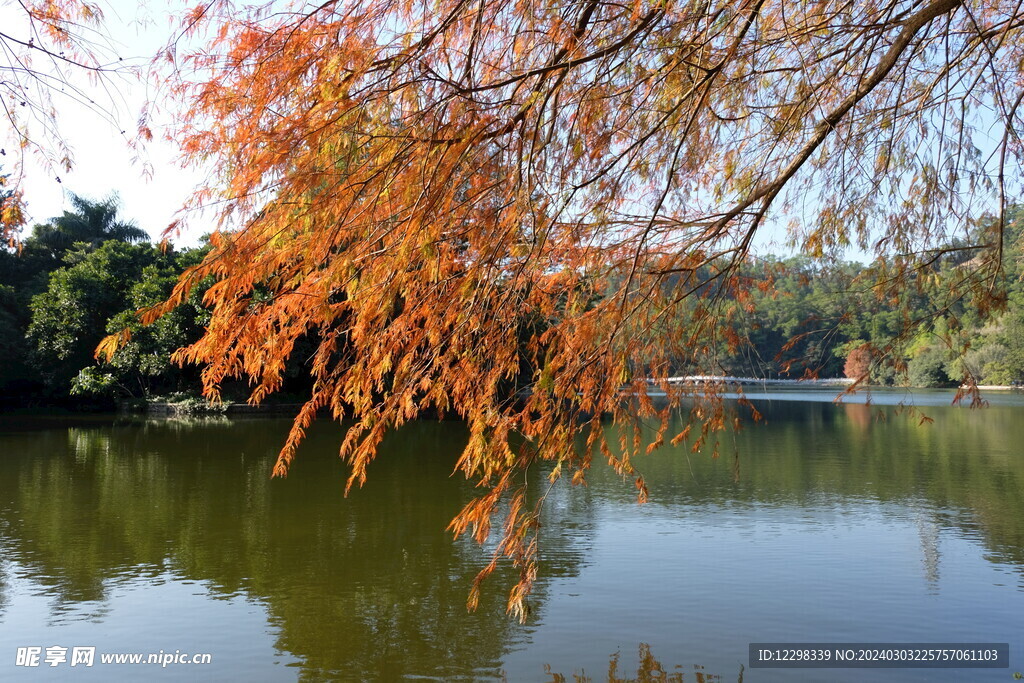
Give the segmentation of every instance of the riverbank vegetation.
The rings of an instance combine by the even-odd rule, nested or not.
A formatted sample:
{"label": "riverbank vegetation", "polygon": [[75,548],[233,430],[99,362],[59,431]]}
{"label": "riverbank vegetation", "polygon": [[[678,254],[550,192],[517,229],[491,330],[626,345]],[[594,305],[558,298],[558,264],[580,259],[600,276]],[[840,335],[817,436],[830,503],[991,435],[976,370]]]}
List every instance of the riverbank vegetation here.
{"label": "riverbank vegetation", "polygon": [[[171,363],[171,353],[198,340],[209,317],[198,288],[186,303],[147,327],[140,323],[136,312],[164,301],[185,269],[200,263],[210,246],[178,249],[151,244],[145,231],[118,217],[116,196],[97,201],[72,196],[73,210],[36,226],[18,249],[0,250],[0,353],[6,361],[0,368],[0,392],[4,407],[61,406],[77,409],[109,409],[116,404],[142,405],[147,400],[184,401],[194,407],[202,391],[198,368]],[[731,349],[724,343],[717,356],[719,374],[764,378],[837,377],[864,378],[871,384],[923,387],[955,386],[966,380],[985,385],[1010,385],[1024,381],[1024,287],[1021,244],[1024,210],[1013,207],[1006,231],[1005,269],[999,284],[1005,308],[986,318],[966,302],[943,299],[949,283],[972,265],[972,251],[951,243],[939,249],[938,267],[926,281],[913,281],[907,291],[912,303],[907,311],[874,295],[870,284],[888,265],[835,261],[824,264],[804,256],[766,257],[746,260],[740,273],[748,285],[731,296],[738,337]],[[104,336],[127,329],[132,335],[108,361],[96,361],[94,351]],[[896,363],[880,363],[882,349],[913,320],[917,324],[895,352]],[[292,401],[310,388],[297,366],[289,374]],[[228,399],[245,400],[244,386],[228,390]],[[681,364],[679,373],[694,370]]]}
{"label": "riverbank vegetation", "polygon": [[[202,259],[205,247],[179,250],[152,245],[144,229],[118,218],[116,197],[94,202],[72,195],[73,210],[34,227],[18,248],[0,249],[0,351],[5,361],[0,367],[0,396],[5,407],[58,406],[92,409],[109,409],[117,399],[140,398],[173,391],[195,391],[199,373],[193,368],[179,368],[170,364],[170,353],[200,336],[206,313],[197,300],[150,327],[142,330],[134,313],[165,298],[182,270]],[[127,327],[138,333],[108,362],[98,366],[94,359],[95,346],[106,334]]]}
{"label": "riverbank vegetation", "polygon": [[[976,248],[994,218],[984,219],[968,238],[935,245],[928,266],[915,273],[896,296],[878,296],[879,288],[893,270],[895,258],[881,258],[870,264],[814,260],[805,256],[761,259],[744,265],[743,274],[750,280],[748,305],[738,317],[737,330],[742,340],[732,353],[722,353],[725,373],[761,377],[847,377],[873,384],[918,387],[953,387],[962,383],[1007,386],[1024,382],[1024,207],[1020,205],[1009,208],[1003,234],[1003,261],[997,277],[990,285],[994,297],[991,308],[979,307],[958,288],[980,268]],[[773,284],[768,291],[757,285],[767,277]]]}

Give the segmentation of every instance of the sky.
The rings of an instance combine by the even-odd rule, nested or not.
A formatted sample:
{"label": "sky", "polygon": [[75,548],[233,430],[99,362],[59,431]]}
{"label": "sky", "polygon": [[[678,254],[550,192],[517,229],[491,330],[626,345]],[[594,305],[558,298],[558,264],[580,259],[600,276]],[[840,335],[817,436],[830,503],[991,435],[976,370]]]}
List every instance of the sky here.
{"label": "sky", "polygon": [[[162,133],[174,118],[173,103],[165,103],[162,116],[149,123],[155,139],[144,147],[142,158],[128,146],[128,136],[135,135],[139,113],[155,91],[155,85],[135,78],[116,76],[107,79],[107,85],[117,90],[113,103],[102,88],[78,78],[80,88],[96,93],[102,112],[91,111],[66,99],[54,98],[58,108],[60,133],[74,153],[74,167],[70,172],[56,172],[29,158],[22,186],[28,210],[28,228],[71,209],[68,192],[96,201],[116,192],[120,199],[120,217],[134,221],[157,241],[204,176],[199,170],[180,168],[177,145],[163,139]],[[144,3],[121,0],[94,0],[103,13],[102,37],[125,62],[143,69],[175,32],[176,16],[188,10],[184,0]],[[214,228],[212,218],[190,215],[189,230],[171,241],[187,247]],[[761,251],[781,253],[787,250],[779,244],[785,228],[771,223],[760,230],[756,244]],[[0,27],[20,24],[20,7],[16,11],[8,0],[0,0]]]}
{"label": "sky", "polygon": [[[113,103],[101,88],[81,80],[78,86],[96,93],[103,110],[98,113],[62,99],[55,99],[60,117],[60,134],[74,152],[74,170],[57,173],[29,159],[22,185],[28,211],[28,226],[46,220],[72,208],[68,196],[69,191],[94,201],[116,192],[120,197],[122,218],[133,220],[157,240],[205,175],[198,170],[180,167],[176,145],[163,139],[163,132],[173,121],[174,103],[166,104],[161,116],[150,123],[155,139],[145,146],[142,160],[129,146],[127,137],[136,134],[138,115],[156,90],[154,84],[127,77],[113,76],[106,83],[118,91]],[[95,0],[103,13],[102,32],[116,54],[142,70],[173,34],[177,23],[174,17],[187,10],[183,0],[168,0],[156,3],[141,3],[124,0]],[[760,229],[754,245],[757,252],[783,254],[793,249],[785,245],[785,226],[771,219]],[[214,227],[211,217],[190,216],[189,231],[172,240],[182,246],[194,244]],[[21,10],[7,0],[0,0],[0,25],[6,29],[15,23]]]}
{"label": "sky", "polygon": [[[29,159],[22,185],[28,211],[28,225],[44,221],[71,208],[68,192],[98,201],[116,191],[121,201],[121,218],[133,220],[156,240],[171,222],[205,174],[195,169],[183,169],[179,163],[176,145],[163,139],[163,131],[174,122],[174,104],[166,104],[161,115],[150,123],[155,139],[143,149],[142,158],[126,143],[136,133],[138,115],[155,92],[155,84],[129,77],[115,76],[107,80],[107,86],[118,90],[113,102],[100,87],[80,79],[79,87],[96,93],[102,112],[91,111],[65,99],[56,99],[61,137],[70,145],[74,155],[74,170],[59,173]],[[186,10],[183,0],[167,0],[161,3],[140,3],[123,0],[96,0],[104,16],[100,27],[115,54],[144,71],[151,58],[169,41],[178,22],[173,18]],[[786,253],[784,225],[772,219],[760,228],[754,247],[760,253]],[[212,218],[190,215],[190,230],[172,240],[179,245],[195,244],[200,236],[213,230]],[[6,0],[0,0],[0,26],[11,26],[21,11]]]}
{"label": "sky", "polygon": [[[116,76],[107,80],[107,87],[116,90],[113,100],[100,87],[82,80],[78,86],[95,94],[103,113],[92,111],[57,95],[54,99],[59,115],[60,134],[73,150],[74,166],[71,172],[59,172],[59,176],[32,157],[27,159],[22,187],[28,211],[28,225],[44,221],[71,208],[67,193],[72,192],[90,199],[103,199],[115,191],[121,199],[121,218],[133,220],[156,239],[170,223],[202,177],[198,170],[180,168],[177,146],[162,139],[162,132],[174,113],[167,110],[152,121],[154,140],[144,147],[141,156],[129,147],[126,136],[134,136],[138,127],[138,118],[144,104],[154,93],[152,86],[136,78]],[[167,41],[173,30],[171,5],[160,3],[147,4],[115,0],[108,2],[101,0],[98,4],[104,15],[102,27],[112,48],[125,62],[144,68],[150,59]],[[200,235],[211,230],[196,219],[191,230],[172,241],[181,244],[195,243]],[[0,26],[17,25],[16,11],[7,3],[0,3]]]}
{"label": "sky", "polygon": [[[98,113],[56,97],[61,135],[73,150],[75,162],[72,172],[58,174],[31,159],[27,160],[22,187],[28,210],[28,225],[46,220],[70,208],[69,191],[90,199],[103,199],[115,191],[120,197],[122,218],[131,219],[157,240],[206,174],[196,169],[183,169],[179,163],[176,145],[163,139],[162,133],[174,122],[174,103],[167,104],[150,124],[155,139],[144,147],[142,158],[127,144],[127,137],[136,134],[139,113],[156,92],[155,85],[135,78],[114,76],[106,84],[118,92],[112,102],[98,86],[81,81],[78,86],[96,93],[102,111]],[[158,3],[141,3],[124,0],[96,0],[103,14],[102,32],[116,54],[144,71],[149,62],[175,32],[175,16],[185,12],[184,0],[168,0]],[[784,244],[785,227],[779,222],[770,222],[760,230],[755,244],[757,252],[785,254],[793,248]],[[211,217],[190,216],[190,230],[173,240],[180,245],[193,244],[214,227]],[[22,9],[9,0],[0,0],[0,26],[4,32],[18,35],[15,28],[23,17]],[[852,247],[846,257],[864,261],[871,260],[868,255]],[[8,163],[2,170],[11,171]]]}

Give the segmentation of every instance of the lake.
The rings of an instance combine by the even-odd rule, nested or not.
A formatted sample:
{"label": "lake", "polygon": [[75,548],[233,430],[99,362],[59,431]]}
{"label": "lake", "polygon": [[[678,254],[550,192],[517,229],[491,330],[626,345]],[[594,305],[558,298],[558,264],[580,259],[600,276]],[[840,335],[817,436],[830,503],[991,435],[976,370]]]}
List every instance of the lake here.
{"label": "lake", "polygon": [[[464,605],[474,576],[489,560],[488,550],[445,533],[445,526],[475,490],[450,471],[467,435],[459,423],[415,422],[387,438],[363,488],[343,497],[346,468],[336,457],[343,427],[326,422],[314,425],[287,480],[268,477],[289,420],[172,420],[6,417],[0,424],[0,680],[483,680],[554,681],[579,677],[687,681],[1007,681],[1024,668],[1024,402],[1020,394],[992,394],[985,410],[949,407],[951,392],[873,392],[871,404],[833,404],[831,390],[747,390],[767,420],[722,437],[720,458],[669,448],[636,463],[648,482],[650,501],[638,506],[633,486],[596,463],[585,486],[556,485],[543,512],[540,572],[525,625],[514,621],[503,610],[513,574],[506,566],[487,579],[478,611],[469,614]],[[808,642],[1010,642],[1010,669],[750,669],[749,642]],[[101,653],[210,653],[209,664],[102,664]],[[95,666],[43,662],[51,646],[95,648]],[[18,649],[41,647],[40,666],[16,666]],[[910,398],[935,422],[927,424],[893,404]],[[540,487],[546,472],[530,472]]]}

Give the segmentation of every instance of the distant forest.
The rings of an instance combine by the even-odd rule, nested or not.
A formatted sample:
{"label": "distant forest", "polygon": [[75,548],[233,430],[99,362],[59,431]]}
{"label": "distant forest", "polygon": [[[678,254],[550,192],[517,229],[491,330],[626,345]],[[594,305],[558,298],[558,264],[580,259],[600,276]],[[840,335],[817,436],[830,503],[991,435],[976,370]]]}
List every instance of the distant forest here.
{"label": "distant forest", "polygon": [[[199,289],[189,302],[146,328],[140,325],[134,312],[165,299],[182,270],[201,261],[209,248],[163,249],[149,241],[146,231],[118,217],[116,196],[97,202],[72,195],[73,210],[34,227],[18,246],[0,249],[0,409],[53,405],[92,411],[149,399],[198,397],[200,390],[200,368],[175,366],[170,359],[171,352],[198,339],[208,318]],[[1006,306],[984,319],[968,300],[947,300],[948,283],[972,268],[973,252],[954,242],[936,249],[933,267],[908,287],[902,301],[879,300],[870,284],[885,271],[881,263],[823,262],[802,257],[749,259],[739,276],[747,281],[745,301],[717,301],[728,309],[736,335],[718,353],[720,374],[774,378],[866,376],[872,384],[924,387],[957,386],[966,376],[983,385],[1008,385],[1024,381],[1024,288],[1021,244],[1024,209],[1016,207],[1010,212],[1004,237],[1004,274],[997,284]],[[310,339],[309,349],[296,348],[282,397],[296,399],[309,392],[307,368],[302,367],[315,347]],[[95,346],[106,335],[125,328],[132,329],[132,339],[107,364],[94,359]],[[247,386],[242,382],[225,388],[224,399],[244,400]]]}
{"label": "distant forest", "polygon": [[[1024,382],[1024,205],[1013,206],[1007,213],[1003,233],[1002,270],[996,282],[978,279],[977,251],[964,245],[981,244],[989,226],[977,226],[978,235],[930,249],[931,265],[910,281],[897,298],[878,298],[875,287],[886,280],[896,254],[868,265],[839,261],[826,265],[806,257],[768,258],[748,263],[743,276],[749,278],[749,302],[738,308],[736,330],[743,343],[720,355],[724,374],[773,378],[834,377],[867,378],[868,383],[887,386],[950,387],[970,380],[980,385],[1012,385]],[[950,292],[963,292],[965,280],[995,296],[1000,305],[984,314],[972,300]],[[773,286],[765,291],[757,286],[766,277],[773,279]]]}

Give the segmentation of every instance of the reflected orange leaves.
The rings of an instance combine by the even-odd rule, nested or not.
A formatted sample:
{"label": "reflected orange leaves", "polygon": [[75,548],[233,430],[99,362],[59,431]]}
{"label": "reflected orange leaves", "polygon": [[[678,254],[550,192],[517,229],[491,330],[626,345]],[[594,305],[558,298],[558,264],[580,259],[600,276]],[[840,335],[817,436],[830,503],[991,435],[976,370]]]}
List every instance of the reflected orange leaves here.
{"label": "reflected orange leaves", "polygon": [[[690,671],[681,671],[684,667],[677,665],[667,670],[653,654],[649,645],[641,642],[638,647],[638,661],[635,676],[620,670],[621,660],[621,653],[617,652],[610,657],[606,676],[596,677],[582,673],[564,674],[552,671],[551,665],[545,665],[545,674],[550,677],[548,683],[599,683],[603,682],[614,683],[724,683],[722,676],[708,672],[700,665],[694,665]],[[742,683],[743,679],[744,667],[740,665],[737,681]]]}

